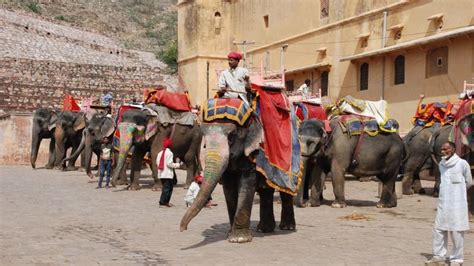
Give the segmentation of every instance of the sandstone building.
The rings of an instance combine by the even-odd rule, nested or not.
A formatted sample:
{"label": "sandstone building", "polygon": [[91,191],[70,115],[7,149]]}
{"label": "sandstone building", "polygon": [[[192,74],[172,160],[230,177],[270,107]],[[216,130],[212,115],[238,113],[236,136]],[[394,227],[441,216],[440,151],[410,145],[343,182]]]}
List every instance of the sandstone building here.
{"label": "sandstone building", "polygon": [[406,133],[411,127],[410,121],[421,93],[426,95],[425,102],[438,101],[456,101],[465,80],[471,83],[474,76],[474,5],[471,0],[377,0],[346,1],[340,0],[251,1],[235,0],[180,0],[178,4],[179,74],[196,104],[213,95],[217,85],[216,70],[227,67],[226,55],[229,50],[245,51],[246,57],[245,64],[250,68],[280,69],[283,60],[288,90],[294,90],[307,79],[311,79],[313,92],[319,91],[333,99],[347,95],[370,100],[384,99],[389,103],[389,114],[400,122],[401,133]]}

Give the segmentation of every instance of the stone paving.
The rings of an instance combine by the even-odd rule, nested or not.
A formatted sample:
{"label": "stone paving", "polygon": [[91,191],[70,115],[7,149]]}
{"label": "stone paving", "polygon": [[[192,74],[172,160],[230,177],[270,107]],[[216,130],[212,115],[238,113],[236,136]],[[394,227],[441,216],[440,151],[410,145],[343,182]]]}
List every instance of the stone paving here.
{"label": "stone paving", "polygon": [[[159,193],[150,190],[151,179],[143,178],[141,191],[127,191],[122,188],[96,189],[96,179],[90,181],[83,172],[64,172],[42,169],[34,170],[25,166],[0,166],[0,265],[22,265],[26,264],[45,265],[71,264],[76,265],[131,265],[135,264],[202,265],[265,265],[272,264],[289,265],[422,265],[431,252],[431,233],[437,201],[429,196],[405,196],[399,200],[397,209],[376,209],[377,182],[346,182],[346,195],[349,207],[342,209],[334,209],[327,205],[317,208],[296,209],[297,230],[289,232],[277,230],[271,234],[262,234],[254,232],[258,221],[259,205],[254,205],[252,216],[253,242],[245,244],[231,244],[226,241],[226,234],[229,228],[222,188],[218,186],[213,196],[218,206],[204,209],[190,224],[188,231],[179,232],[179,222],[185,211],[183,182],[185,178],[184,171],[178,171],[179,183],[172,196],[173,208],[158,208]],[[474,265],[474,229],[465,234],[465,265]],[[326,198],[333,199],[331,183],[327,182]],[[369,219],[358,220],[343,219],[350,216],[363,215]],[[276,216],[279,221],[280,205],[275,201]],[[432,187],[432,182],[424,181],[424,187]]]}

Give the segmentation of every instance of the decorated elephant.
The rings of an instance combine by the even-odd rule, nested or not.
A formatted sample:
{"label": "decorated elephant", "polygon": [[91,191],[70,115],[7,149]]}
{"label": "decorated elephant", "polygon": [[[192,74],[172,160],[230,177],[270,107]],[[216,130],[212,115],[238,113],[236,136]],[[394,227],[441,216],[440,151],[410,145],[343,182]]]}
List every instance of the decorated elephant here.
{"label": "decorated elephant", "polygon": [[[219,181],[222,183],[229,217],[230,227],[228,238],[230,242],[242,243],[251,241],[250,219],[255,191],[260,195],[260,221],[256,230],[263,232],[273,232],[276,224],[273,212],[273,194],[275,189],[279,190],[282,204],[281,220],[279,227],[283,230],[294,230],[296,226],[293,207],[293,198],[300,184],[301,178],[301,169],[300,146],[297,134],[297,123],[293,108],[288,104],[279,92],[273,93],[261,91],[259,97],[265,96],[267,100],[259,99],[257,106],[260,111],[258,116],[245,104],[239,99],[209,99],[204,108],[201,129],[204,135],[202,140],[200,158],[204,171],[204,179],[199,192],[191,207],[187,211],[181,220],[180,231],[186,230],[190,221],[199,213]],[[287,163],[288,168],[280,167],[283,163],[279,162],[272,164],[275,155]],[[265,142],[261,145],[263,138],[262,126],[265,130]]]}
{"label": "decorated elephant", "polygon": [[[396,133],[391,133],[383,131],[377,133],[373,132],[367,133],[364,129],[364,123],[360,121],[354,120],[358,126],[346,124],[339,119],[342,117],[336,117],[330,120],[331,132],[327,136],[321,138],[323,129],[321,127],[322,123],[318,123],[314,121],[304,121],[300,127],[308,129],[301,132],[302,143],[302,150],[304,154],[314,154],[321,152],[319,159],[325,164],[319,164],[330,166],[323,171],[331,171],[333,188],[335,197],[332,207],[346,207],[344,187],[345,179],[345,174],[349,173],[359,177],[368,176],[376,176],[383,184],[383,188],[380,200],[377,204],[377,207],[384,207],[388,208],[397,206],[397,200],[394,190],[399,168],[406,154],[404,145],[400,136]],[[322,186],[317,189],[321,190]]]}
{"label": "decorated elephant", "polygon": [[84,131],[83,129],[83,134],[80,145],[76,151],[67,158],[64,159],[63,162],[70,160],[74,160],[84,151],[85,160],[84,165],[87,175],[92,178],[91,165],[92,155],[94,152],[99,160],[102,139],[107,138],[112,139],[112,136],[115,130],[115,124],[112,118],[103,113],[95,113],[88,122],[88,124]]}
{"label": "decorated elephant", "polygon": [[118,129],[120,136],[120,144],[117,166],[112,178],[112,186],[118,185],[120,171],[124,168],[127,155],[133,147],[133,151],[131,160],[130,189],[135,190],[140,189],[139,180],[142,163],[146,153],[150,152],[151,156],[151,160],[150,164],[154,181],[154,191],[158,188],[159,181],[157,177],[156,160],[157,155],[162,149],[162,143],[164,138],[171,137],[173,145],[170,148],[176,158],[180,158],[186,165],[187,173],[186,184],[190,185],[194,177],[198,170],[198,160],[199,146],[202,136],[198,123],[194,119],[189,120],[189,116],[186,125],[175,123],[160,122],[163,115],[167,112],[166,107],[156,107],[163,110],[156,112],[150,112],[150,110],[128,110],[123,113],[122,122],[118,124]]}
{"label": "decorated elephant", "polygon": [[[65,111],[60,114],[56,123],[56,127],[54,136],[55,140],[55,167],[65,170],[65,163],[63,163],[63,159],[67,157],[66,156],[67,149],[72,148],[71,154],[74,154],[78,148],[81,142],[83,129],[86,127],[86,118],[82,112],[77,112]],[[66,170],[73,170],[75,169],[74,165],[77,158],[69,160],[68,166]]]}
{"label": "decorated elephant", "polygon": [[49,169],[53,168],[55,160],[55,141],[54,134],[56,126],[56,122],[58,118],[58,113],[52,109],[44,108],[40,108],[35,111],[33,118],[32,131],[32,139],[30,159],[31,164],[32,168],[36,168],[36,162],[39,149],[42,139],[51,139],[49,147],[49,157],[47,165],[45,167]]}

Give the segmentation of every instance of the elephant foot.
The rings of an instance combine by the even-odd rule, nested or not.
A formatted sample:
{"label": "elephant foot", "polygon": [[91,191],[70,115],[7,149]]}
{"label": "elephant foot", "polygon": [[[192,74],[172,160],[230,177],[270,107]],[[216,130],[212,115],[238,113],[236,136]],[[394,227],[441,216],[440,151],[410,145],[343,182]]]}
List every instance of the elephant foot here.
{"label": "elephant foot", "polygon": [[402,192],[404,195],[413,195],[414,193],[413,189],[412,188],[406,189],[404,188]]}
{"label": "elephant foot", "polygon": [[315,201],[311,200],[309,204],[310,207],[320,207],[321,205],[321,201]]}
{"label": "elephant foot", "polygon": [[257,226],[257,232],[265,233],[269,233],[274,232],[275,227],[276,225],[274,221],[271,223],[265,223],[261,221],[260,221],[258,225]]}
{"label": "elephant foot", "polygon": [[240,230],[234,229],[228,236],[228,241],[232,243],[245,243],[250,242],[252,241],[252,237],[251,233],[249,229],[238,229]]}
{"label": "elephant foot", "polygon": [[136,191],[140,190],[140,186],[137,184],[133,184],[129,186],[128,189],[129,190]]}
{"label": "elephant foot", "polygon": [[395,203],[397,202],[393,203],[388,203],[380,201],[379,201],[376,206],[378,208],[391,208],[396,207],[397,204]]}
{"label": "elephant foot", "polygon": [[435,198],[439,197],[439,192],[435,190],[433,193],[433,197],[435,197]]}
{"label": "elephant foot", "polygon": [[53,169],[54,166],[49,164],[47,164],[46,166],[45,164],[45,169]]}
{"label": "elephant foot", "polygon": [[343,208],[347,207],[347,204],[344,202],[333,201],[333,203],[331,205],[332,208]]}
{"label": "elephant foot", "polygon": [[426,193],[426,192],[424,188],[421,188],[417,193],[421,195],[427,194]]}
{"label": "elephant foot", "polygon": [[279,226],[280,230],[295,230],[296,228],[296,223],[294,221],[290,223],[286,223],[285,221],[285,223],[282,221]]}
{"label": "elephant foot", "polygon": [[65,168],[63,168],[63,171],[74,171],[78,169],[77,167],[73,166],[68,166]]}

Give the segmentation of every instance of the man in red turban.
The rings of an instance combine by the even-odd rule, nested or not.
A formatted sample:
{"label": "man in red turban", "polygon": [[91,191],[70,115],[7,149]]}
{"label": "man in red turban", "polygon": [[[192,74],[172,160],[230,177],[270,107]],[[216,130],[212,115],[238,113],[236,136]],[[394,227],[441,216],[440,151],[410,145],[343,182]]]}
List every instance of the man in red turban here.
{"label": "man in red turban", "polygon": [[159,203],[160,206],[167,207],[172,207],[172,204],[170,204],[170,201],[173,190],[173,178],[175,173],[173,169],[178,168],[182,165],[179,163],[174,163],[173,160],[174,155],[173,154],[169,147],[171,147],[172,143],[170,138],[165,138],[163,141],[163,150],[158,153],[157,158],[158,177],[161,181],[162,185],[162,191]]}
{"label": "man in red turban", "polygon": [[248,103],[247,97],[247,93],[250,89],[249,77],[249,73],[248,69],[237,66],[242,58],[241,54],[237,52],[231,52],[227,55],[228,59],[229,68],[222,71],[219,78],[218,82],[220,91],[219,92],[219,97],[226,98],[239,98]]}

